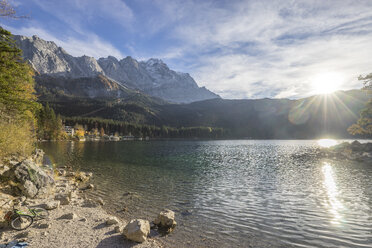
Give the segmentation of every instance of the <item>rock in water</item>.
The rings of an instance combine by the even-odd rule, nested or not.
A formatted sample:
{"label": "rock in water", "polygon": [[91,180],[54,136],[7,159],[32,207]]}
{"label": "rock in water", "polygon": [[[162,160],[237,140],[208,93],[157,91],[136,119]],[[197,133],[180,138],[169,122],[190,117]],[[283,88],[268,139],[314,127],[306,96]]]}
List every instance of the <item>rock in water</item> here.
{"label": "rock in water", "polygon": [[149,235],[150,231],[150,223],[146,220],[139,219],[136,219],[132,220],[124,227],[123,234],[127,239],[137,242],[141,243],[147,240],[147,236]]}
{"label": "rock in water", "polygon": [[4,177],[17,183],[17,187],[26,197],[33,198],[38,195],[40,196],[41,193],[47,193],[51,191],[55,184],[55,182],[52,176],[47,174],[42,168],[38,166],[32,160],[28,159],[17,164],[11,169],[4,173]]}
{"label": "rock in water", "polygon": [[166,209],[162,211],[161,211],[158,216],[154,221],[154,225],[155,224],[162,227],[169,228],[173,228],[175,227],[177,223],[175,220],[175,214],[172,210]]}

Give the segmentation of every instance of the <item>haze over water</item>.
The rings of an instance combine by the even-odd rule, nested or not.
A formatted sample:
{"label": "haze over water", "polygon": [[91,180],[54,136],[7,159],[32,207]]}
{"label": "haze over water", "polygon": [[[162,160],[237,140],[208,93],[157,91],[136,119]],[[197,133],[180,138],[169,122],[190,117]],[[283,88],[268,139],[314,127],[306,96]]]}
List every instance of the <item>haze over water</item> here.
{"label": "haze over water", "polygon": [[[93,182],[98,188],[91,196],[100,196],[105,199],[107,209],[124,217],[130,216],[152,220],[162,208],[169,208],[175,211],[178,225],[173,233],[166,238],[159,239],[171,247],[193,247],[197,246],[214,247],[372,247],[372,166],[367,164],[321,159],[304,154],[312,154],[319,146],[316,141],[257,141],[251,140],[235,141],[160,141],[138,142],[71,142],[41,143],[41,148],[59,165],[69,164],[84,171],[92,171],[95,175]],[[128,212],[118,211],[128,206]]]}

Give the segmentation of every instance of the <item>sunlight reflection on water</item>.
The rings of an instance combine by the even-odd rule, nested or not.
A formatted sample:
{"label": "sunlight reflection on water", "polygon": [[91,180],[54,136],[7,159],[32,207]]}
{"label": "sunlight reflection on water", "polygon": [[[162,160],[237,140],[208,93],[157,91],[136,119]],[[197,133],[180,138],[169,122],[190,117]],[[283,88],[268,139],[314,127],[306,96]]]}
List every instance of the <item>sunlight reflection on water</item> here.
{"label": "sunlight reflection on water", "polygon": [[328,198],[328,204],[330,213],[332,214],[334,218],[331,222],[333,224],[340,224],[342,217],[340,210],[344,208],[343,207],[342,203],[338,200],[338,192],[336,183],[334,178],[333,171],[331,164],[327,162],[324,162],[324,167],[323,165],[322,170],[324,177],[324,184],[327,192]]}
{"label": "sunlight reflection on water", "polygon": [[332,139],[321,139],[317,141],[318,145],[322,147],[328,148],[337,144],[338,142],[336,140]]}

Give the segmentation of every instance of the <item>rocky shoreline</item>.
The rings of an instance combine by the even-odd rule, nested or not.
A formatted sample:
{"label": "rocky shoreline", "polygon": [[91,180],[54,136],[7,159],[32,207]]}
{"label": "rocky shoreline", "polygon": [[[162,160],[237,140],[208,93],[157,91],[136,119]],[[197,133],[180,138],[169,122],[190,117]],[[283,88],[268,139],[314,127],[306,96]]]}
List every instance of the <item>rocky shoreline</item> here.
{"label": "rocky shoreline", "polygon": [[327,148],[323,148],[318,151],[318,156],[323,158],[327,158],[337,160],[346,160],[358,162],[368,163],[372,164],[372,143],[361,143],[358,141],[354,141],[350,143],[348,142],[344,142],[340,144]]}
{"label": "rocky shoreline", "polygon": [[[129,247],[150,248],[163,247],[157,239],[160,231],[171,232],[176,224],[174,212],[170,210],[163,210],[153,222],[147,220],[135,219],[128,221],[109,214],[103,209],[104,201],[100,198],[92,199],[87,196],[89,191],[93,189],[95,185],[89,184],[89,180],[93,175],[89,173],[69,171],[65,168],[53,168],[51,164],[45,164],[44,153],[38,149],[33,157],[17,162],[11,159],[7,165],[0,165],[0,176],[1,180],[0,193],[0,247],[12,247],[19,242],[26,242],[29,247],[46,247]],[[42,207],[48,210],[50,215],[48,219],[35,221],[32,226],[22,231],[12,230],[3,218],[8,211],[12,211],[13,206],[26,212],[28,207]]]}

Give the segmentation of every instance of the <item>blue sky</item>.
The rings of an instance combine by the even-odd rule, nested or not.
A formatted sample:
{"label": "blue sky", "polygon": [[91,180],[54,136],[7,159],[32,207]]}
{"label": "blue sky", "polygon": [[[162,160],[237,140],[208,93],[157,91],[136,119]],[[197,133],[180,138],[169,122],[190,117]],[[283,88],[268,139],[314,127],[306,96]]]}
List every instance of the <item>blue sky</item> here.
{"label": "blue sky", "polygon": [[372,1],[368,0],[273,0],[269,1],[261,0],[239,1],[179,0],[10,0],[20,14],[30,15],[31,19],[17,20],[2,20],[1,24],[16,34],[30,36],[35,34],[44,39],[54,41],[74,56],[88,55],[97,58],[112,55],[120,59],[129,55],[141,61],[153,57],[162,59],[174,70],[190,73],[200,86],[204,86],[226,98],[261,98],[265,97],[286,98],[299,98],[317,93],[313,83],[321,84],[336,80],[338,89],[361,88],[361,83],[356,80],[358,75],[372,72]]}

